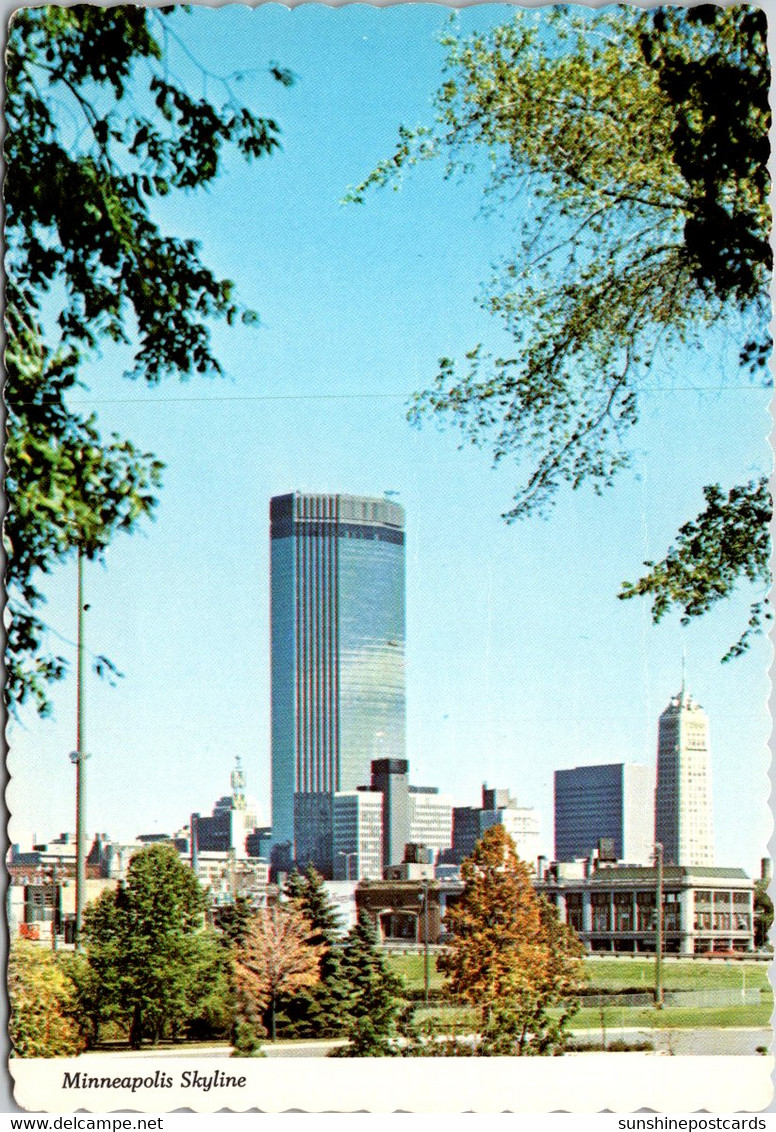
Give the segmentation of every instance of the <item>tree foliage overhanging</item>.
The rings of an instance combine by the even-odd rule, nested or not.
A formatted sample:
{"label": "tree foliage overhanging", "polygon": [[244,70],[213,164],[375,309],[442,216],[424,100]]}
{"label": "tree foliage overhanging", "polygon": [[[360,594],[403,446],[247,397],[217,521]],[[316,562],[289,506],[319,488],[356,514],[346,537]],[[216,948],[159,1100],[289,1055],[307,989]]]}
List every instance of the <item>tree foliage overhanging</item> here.
{"label": "tree foliage overhanging", "polygon": [[[220,373],[211,345],[208,320],[256,322],[256,314],[237,303],[232,282],[217,277],[201,261],[198,242],[166,234],[153,217],[153,202],[171,193],[192,191],[210,184],[218,174],[227,145],[248,161],[270,154],[279,147],[279,126],[270,118],[259,117],[236,99],[227,80],[206,76],[223,91],[222,103],[193,96],[171,71],[169,53],[180,12],[128,6],[73,5],[22,9],[14,15],[9,35],[6,83],[6,320],[8,513],[5,531],[11,597],[7,695],[12,707],[30,699],[42,712],[48,709],[47,683],[64,672],[64,658],[46,652],[47,629],[38,612],[43,601],[40,579],[79,547],[88,557],[99,557],[118,529],[129,529],[154,510],[163,465],[121,436],[101,437],[95,415],[81,416],[72,403],[81,365],[107,342],[124,344],[133,350],[131,376],[154,383],[166,376]],[[287,86],[294,80],[290,73],[271,63],[268,75]]]}
{"label": "tree foliage overhanging", "polygon": [[[416,422],[429,415],[457,426],[468,443],[490,447],[496,463],[510,456],[528,469],[505,518],[512,520],[547,511],[564,485],[574,490],[587,483],[599,494],[629,461],[625,437],[638,420],[640,397],[672,349],[707,347],[715,323],[739,335],[741,372],[766,382],[771,267],[768,153],[770,75],[764,11],[752,6],[631,9],[519,12],[511,22],[469,36],[445,35],[445,79],[436,94],[434,125],[400,129],[397,150],[347,196],[361,202],[369,188],[400,184],[406,168],[443,156],[448,176],[487,166],[486,204],[517,216],[518,245],[499,262],[481,304],[501,320],[517,347],[513,357],[494,357],[474,346],[463,367],[444,357],[432,388],[415,396],[409,417]],[[727,506],[733,526],[694,521],[706,531],[701,557],[677,576],[676,561],[686,536],[641,582],[625,586],[620,596],[650,593],[655,621],[675,606],[688,618],[699,615],[745,579],[767,588],[769,499],[765,475],[731,489]],[[752,603],[749,626],[727,656],[739,654],[767,615],[764,596]]]}

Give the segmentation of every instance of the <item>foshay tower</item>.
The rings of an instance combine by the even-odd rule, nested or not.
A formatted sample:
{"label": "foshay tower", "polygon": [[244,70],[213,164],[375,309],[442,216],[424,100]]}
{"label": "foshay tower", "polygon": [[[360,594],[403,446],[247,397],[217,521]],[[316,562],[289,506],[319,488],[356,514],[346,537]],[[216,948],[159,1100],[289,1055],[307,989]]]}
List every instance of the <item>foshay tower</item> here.
{"label": "foshay tower", "polygon": [[712,866],[714,861],[709,736],[709,719],[686,689],[683,675],[681,691],[674,697],[659,718],[655,815],[655,840],[663,845],[665,862],[683,866]]}

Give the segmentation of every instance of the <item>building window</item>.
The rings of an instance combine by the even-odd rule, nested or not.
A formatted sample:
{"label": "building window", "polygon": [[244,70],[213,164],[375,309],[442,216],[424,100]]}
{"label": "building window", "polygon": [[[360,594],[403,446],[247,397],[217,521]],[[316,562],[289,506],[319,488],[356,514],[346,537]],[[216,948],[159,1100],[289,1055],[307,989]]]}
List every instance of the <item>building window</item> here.
{"label": "building window", "polygon": [[654,892],[637,892],[636,897],[636,911],[637,931],[643,931],[654,932],[656,929],[656,896]]}
{"label": "building window", "polygon": [[565,895],[566,913],[566,923],[575,930],[579,932],[583,930],[582,896],[578,893],[570,893]]}
{"label": "building window", "polygon": [[608,893],[593,893],[591,897],[592,911],[592,930],[595,932],[611,932],[610,897]]}
{"label": "building window", "polygon": [[614,900],[615,922],[615,931],[622,932],[630,932],[634,930],[633,893],[614,893]]}
{"label": "building window", "polygon": [[678,932],[681,926],[680,921],[680,915],[679,892],[666,892],[664,898],[664,931]]}

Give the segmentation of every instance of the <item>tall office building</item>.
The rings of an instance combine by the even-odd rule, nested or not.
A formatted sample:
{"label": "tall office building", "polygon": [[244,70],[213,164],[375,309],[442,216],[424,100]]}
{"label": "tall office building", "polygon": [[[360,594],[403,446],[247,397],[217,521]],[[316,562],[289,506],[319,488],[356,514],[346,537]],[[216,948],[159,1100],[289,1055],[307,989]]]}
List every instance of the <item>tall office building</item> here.
{"label": "tall office building", "polygon": [[410,840],[409,788],[409,765],[407,760],[379,759],[371,763],[371,790],[379,794],[383,800],[382,823],[382,860],[385,867],[403,862],[406,845]]}
{"label": "tall office building", "polygon": [[710,866],[714,863],[713,844],[709,733],[708,716],[686,690],[683,678],[681,691],[673,698],[659,719],[655,819],[655,840],[663,845],[665,862],[681,866]]}
{"label": "tall office building", "polygon": [[448,796],[440,794],[438,788],[413,786],[409,782],[409,762],[404,759],[378,759],[371,763],[371,791],[383,798],[382,821],[382,861],[385,868],[403,864],[408,844],[422,845],[435,856],[452,845],[452,801]]}
{"label": "tall office building", "polygon": [[559,861],[570,861],[591,856],[601,840],[611,840],[613,854],[617,860],[646,865],[651,862],[653,854],[655,773],[652,767],[634,764],[617,763],[585,766],[556,771],[554,776],[555,858]]}
{"label": "tall office building", "polygon": [[369,780],[372,759],[405,757],[405,685],[404,662],[405,618],[404,509],[387,499],[336,495],[312,495],[296,492],[270,500],[271,565],[272,795],[273,844],[289,844],[291,854],[302,865],[310,861],[330,876],[334,793],[351,791]]}
{"label": "tall office building", "polygon": [[333,797],[333,828],[332,871],[334,880],[382,879],[382,867],[383,795],[370,791],[357,790],[337,793]]}
{"label": "tall office building", "polygon": [[540,824],[538,812],[530,807],[518,806],[516,799],[511,796],[508,789],[494,789],[482,784],[482,807],[457,807],[453,808],[451,860],[459,864],[473,852],[477,843],[488,829],[495,825],[502,825],[514,842],[518,855],[529,864],[533,864],[537,858],[540,846]]}

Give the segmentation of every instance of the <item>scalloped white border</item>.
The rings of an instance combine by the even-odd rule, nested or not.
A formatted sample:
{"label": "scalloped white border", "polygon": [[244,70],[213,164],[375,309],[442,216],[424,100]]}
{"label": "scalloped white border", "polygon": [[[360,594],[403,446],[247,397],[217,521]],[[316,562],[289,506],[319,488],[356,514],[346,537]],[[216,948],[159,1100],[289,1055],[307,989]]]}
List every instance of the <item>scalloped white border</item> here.
{"label": "scalloped white border", "polygon": [[[333,1061],[322,1058],[218,1061],[218,1069],[246,1077],[245,1089],[204,1091],[172,1087],[164,1090],[64,1090],[65,1070],[104,1074],[129,1078],[160,1069],[178,1082],[186,1069],[212,1073],[214,1062],[178,1058],[112,1059],[84,1056],[76,1060],[9,1060],[6,1026],[0,1027],[0,1044],[5,1072],[0,1072],[0,1112],[171,1112],[178,1108],[200,1113],[261,1111],[269,1113],[297,1112],[532,1113],[631,1113],[644,1108],[660,1113],[690,1113],[775,1112],[776,1061],[775,1057],[662,1057],[636,1053],[598,1054],[542,1059],[370,1059]],[[504,7],[546,7],[547,0],[450,0],[439,7],[458,8],[484,3]],[[768,14],[771,57],[776,61],[776,0],[753,0]],[[338,9],[360,0],[290,0],[280,5],[290,9],[311,2]],[[370,7],[386,7],[401,3],[434,3],[438,0],[370,0]],[[22,4],[0,0],[4,24]],[[572,0],[583,7],[607,7],[607,0]],[[776,763],[770,769],[771,799],[776,796]],[[661,0],[679,7],[690,7],[699,0]],[[654,0],[631,0],[631,6],[655,7]],[[198,6],[223,7],[231,0],[204,5],[201,0],[186,0]],[[0,1000],[3,1024],[7,1020],[7,997]],[[776,823],[769,850],[776,859]],[[158,7],[172,0],[149,0],[147,7]],[[7,929],[2,934],[3,959],[7,955]],[[776,653],[776,623],[770,635]],[[84,0],[56,0],[64,6]],[[776,878],[769,891],[776,902]],[[776,275],[772,289],[776,313]],[[770,164],[773,176],[776,138]],[[775,963],[768,972],[773,984]],[[776,470],[771,487],[776,495]]]}
{"label": "scalloped white border", "polygon": [[[123,1110],[158,1113],[181,1108],[204,1113],[228,1109],[238,1114],[252,1109],[276,1114],[292,1109],[318,1113],[328,1112],[498,1113],[599,1112],[628,1113],[645,1107],[658,1112],[762,1112],[773,1098],[774,1057],[716,1056],[681,1057],[596,1053],[559,1058],[495,1059],[330,1059],[320,1058],[197,1060],[159,1057],[111,1058],[85,1055],[76,1059],[12,1061],[16,1102],[28,1111],[100,1113]],[[77,1072],[140,1079],[159,1070],[173,1078],[178,1087],[155,1089],[63,1089],[64,1074]],[[207,1074],[215,1070],[246,1077],[246,1088],[202,1090],[179,1087],[186,1070]]]}

